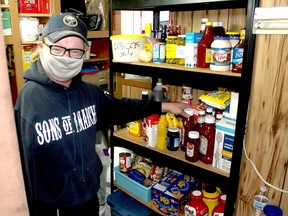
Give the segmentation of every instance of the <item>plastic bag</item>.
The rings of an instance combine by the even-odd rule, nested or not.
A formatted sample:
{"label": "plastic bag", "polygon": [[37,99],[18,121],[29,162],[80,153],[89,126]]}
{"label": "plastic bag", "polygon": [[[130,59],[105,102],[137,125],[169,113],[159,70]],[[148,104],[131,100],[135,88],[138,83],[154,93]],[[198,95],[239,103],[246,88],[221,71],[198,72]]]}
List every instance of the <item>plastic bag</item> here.
{"label": "plastic bag", "polygon": [[[97,22],[99,22],[100,28],[102,31],[108,30],[108,13],[109,7],[108,0],[87,0],[85,1],[86,9],[86,15],[90,15],[97,14],[99,15],[98,18]],[[101,26],[100,24],[101,21]],[[98,27],[97,30],[99,29]]]}
{"label": "plastic bag", "polygon": [[213,107],[216,108],[223,110],[227,107],[226,106],[230,104],[231,93],[232,92],[224,88],[220,88],[217,90],[208,92],[207,94],[204,94],[199,97],[199,99],[208,105]]}

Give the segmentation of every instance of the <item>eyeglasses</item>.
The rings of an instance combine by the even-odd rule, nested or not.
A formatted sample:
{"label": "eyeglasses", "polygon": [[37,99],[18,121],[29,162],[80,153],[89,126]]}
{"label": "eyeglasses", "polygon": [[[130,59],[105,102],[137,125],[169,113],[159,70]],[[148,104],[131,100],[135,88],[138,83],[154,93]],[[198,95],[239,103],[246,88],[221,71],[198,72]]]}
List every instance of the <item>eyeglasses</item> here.
{"label": "eyeglasses", "polygon": [[85,50],[79,49],[69,49],[61,46],[55,45],[50,45],[46,43],[44,43],[48,48],[49,46],[50,52],[50,54],[56,56],[63,56],[68,50],[69,56],[69,57],[77,59],[81,59],[85,53]]}

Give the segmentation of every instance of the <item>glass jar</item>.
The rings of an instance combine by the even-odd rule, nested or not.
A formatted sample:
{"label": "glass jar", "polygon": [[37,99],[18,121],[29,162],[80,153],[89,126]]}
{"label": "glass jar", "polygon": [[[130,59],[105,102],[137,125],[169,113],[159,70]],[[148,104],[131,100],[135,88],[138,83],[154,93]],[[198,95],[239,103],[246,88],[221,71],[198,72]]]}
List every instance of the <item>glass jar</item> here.
{"label": "glass jar", "polygon": [[179,37],[175,36],[169,36],[167,37],[166,50],[166,63],[172,64],[176,64],[176,54],[177,38]]}
{"label": "glass jar", "polygon": [[176,52],[176,64],[183,65],[185,64],[185,56],[186,58],[185,52],[186,36],[187,35],[178,35],[177,41]]}
{"label": "glass jar", "polygon": [[167,149],[171,151],[177,151],[179,149],[180,141],[180,133],[179,128],[175,127],[170,127],[169,129],[168,127],[167,138]]}

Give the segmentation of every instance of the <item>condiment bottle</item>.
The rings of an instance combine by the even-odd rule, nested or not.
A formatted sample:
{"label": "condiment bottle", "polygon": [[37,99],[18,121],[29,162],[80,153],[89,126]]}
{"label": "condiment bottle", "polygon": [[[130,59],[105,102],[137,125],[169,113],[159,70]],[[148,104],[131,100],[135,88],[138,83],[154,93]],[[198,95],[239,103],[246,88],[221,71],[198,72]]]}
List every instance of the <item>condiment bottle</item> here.
{"label": "condiment bottle", "polygon": [[191,192],[191,200],[186,204],[184,209],[185,213],[185,216],[187,215],[188,216],[192,215],[195,216],[208,216],[208,211],[209,211],[207,206],[202,200],[203,196],[202,192],[198,190],[195,190]]}
{"label": "condiment bottle", "polygon": [[176,64],[183,65],[185,64],[185,59],[186,55],[185,51],[186,35],[178,35],[177,41],[176,52]]}
{"label": "condiment bottle", "polygon": [[157,134],[157,141],[156,148],[160,150],[162,150],[166,149],[167,141],[167,133],[168,123],[166,119],[166,115],[161,115],[158,123]]}
{"label": "condiment bottle", "polygon": [[212,164],[213,158],[214,145],[215,135],[215,117],[212,115],[206,115],[204,124],[200,139],[200,159],[203,163],[208,164]]}
{"label": "condiment bottle", "polygon": [[229,71],[230,67],[231,55],[231,44],[229,40],[229,37],[225,36],[218,36],[214,37],[214,40],[211,45],[211,56],[210,69],[214,71]]}
{"label": "condiment bottle", "polygon": [[213,108],[211,107],[207,107],[206,110],[205,114],[206,113],[205,115],[213,115]]}
{"label": "condiment bottle", "polygon": [[177,40],[177,36],[169,36],[167,37],[166,48],[166,63],[172,64],[176,64],[176,54]]}
{"label": "condiment bottle", "polygon": [[192,108],[185,108],[184,111],[190,116],[187,118],[183,118],[183,129],[182,133],[183,135],[181,143],[181,150],[185,152],[187,147],[186,145],[189,139],[189,136],[188,138],[189,131],[192,131],[194,127],[194,112]]}
{"label": "condiment bottle", "polygon": [[215,36],[225,36],[226,32],[225,34],[225,30],[223,26],[223,22],[213,22],[212,27],[213,27],[214,35]]}
{"label": "condiment bottle", "polygon": [[206,27],[202,37],[198,44],[197,49],[197,67],[204,68],[209,68],[210,64],[211,54],[210,55],[211,49],[211,45],[214,39],[214,33],[212,25],[212,22],[206,22]]}
{"label": "condiment bottle", "polygon": [[241,73],[242,71],[243,58],[244,52],[245,34],[245,29],[241,29],[240,34],[240,38],[239,42],[235,45],[233,49],[232,66],[232,72],[237,73]]}
{"label": "condiment bottle", "polygon": [[210,184],[207,184],[202,191],[203,195],[203,201],[207,206],[209,210],[209,215],[212,215],[212,212],[217,205],[219,204],[218,199],[220,195],[220,193],[214,185]]}
{"label": "condiment bottle", "polygon": [[185,159],[191,162],[195,162],[199,160],[200,156],[199,152],[200,144],[200,136],[198,131],[189,131],[188,136],[189,138],[187,144],[186,144],[187,146],[185,154]]}
{"label": "condiment bottle", "polygon": [[203,129],[205,118],[205,110],[201,110],[198,112],[198,116],[197,121],[195,125],[194,130],[199,132],[201,134]]}
{"label": "condiment bottle", "polygon": [[206,23],[207,21],[208,23],[208,18],[202,18],[201,22],[200,33],[205,31]]}
{"label": "condiment bottle", "polygon": [[214,208],[212,212],[212,216],[224,216],[225,208],[226,200],[226,196],[227,198],[226,194],[223,194],[219,196],[218,201],[219,204]]}
{"label": "condiment bottle", "polygon": [[161,41],[162,43],[166,43],[167,35],[167,25],[164,25],[163,29],[162,27],[161,37]]}
{"label": "condiment bottle", "polygon": [[226,32],[226,36],[230,37],[229,38],[229,40],[231,44],[231,55],[230,66],[230,70],[232,70],[232,66],[233,52],[235,45],[239,42],[240,38],[240,32]]}

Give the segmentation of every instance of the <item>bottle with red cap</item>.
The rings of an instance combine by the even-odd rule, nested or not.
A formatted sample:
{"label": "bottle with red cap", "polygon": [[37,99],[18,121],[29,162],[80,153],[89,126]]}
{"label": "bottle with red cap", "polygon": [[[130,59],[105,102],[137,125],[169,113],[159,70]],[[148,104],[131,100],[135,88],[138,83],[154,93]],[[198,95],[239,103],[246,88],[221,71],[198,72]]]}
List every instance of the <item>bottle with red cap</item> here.
{"label": "bottle with red cap", "polygon": [[214,208],[212,212],[212,216],[224,216],[225,208],[226,200],[226,196],[227,198],[226,194],[223,194],[219,196],[218,200],[219,204]]}
{"label": "bottle with red cap", "polygon": [[184,210],[185,212],[185,216],[208,216],[208,212],[209,212],[207,205],[202,201],[203,197],[203,196],[202,192],[198,190],[193,190],[191,194],[191,199],[185,206]]}

